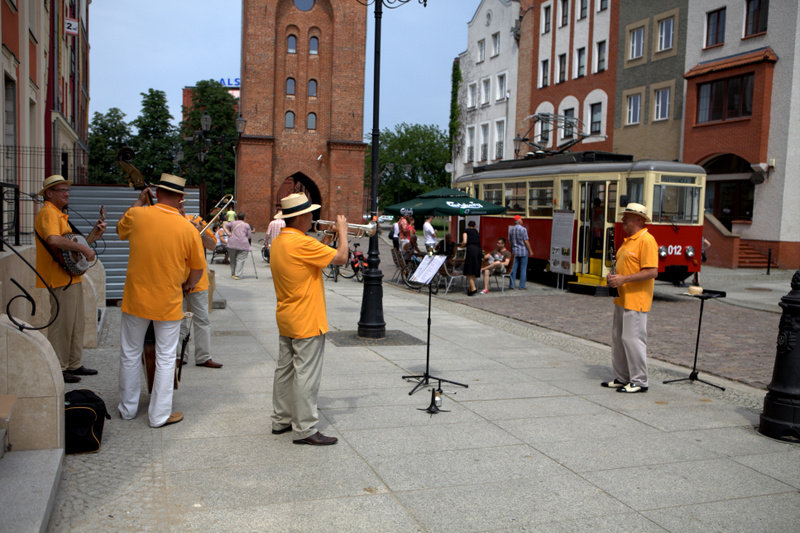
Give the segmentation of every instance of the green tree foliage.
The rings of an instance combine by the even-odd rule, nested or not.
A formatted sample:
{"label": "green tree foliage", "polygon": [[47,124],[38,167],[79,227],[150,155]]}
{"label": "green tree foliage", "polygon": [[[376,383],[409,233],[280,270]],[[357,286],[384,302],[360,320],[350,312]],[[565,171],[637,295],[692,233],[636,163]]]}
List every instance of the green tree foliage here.
{"label": "green tree foliage", "polygon": [[[192,94],[192,104],[190,108],[183,107],[184,119],[181,123],[181,133],[185,142],[183,150],[185,155],[183,163],[184,171],[190,182],[199,185],[205,178],[208,205],[214,205],[224,194],[233,193],[235,178],[235,147],[238,137],[236,126],[237,101],[224,86],[214,80],[197,81]],[[201,117],[207,113],[211,118],[211,126],[208,132],[203,132],[201,126]],[[204,161],[201,163],[198,155],[202,153]]]}
{"label": "green tree foliage", "polygon": [[461,125],[459,119],[460,110],[458,100],[458,95],[462,77],[459,60],[457,57],[453,63],[451,77],[451,93],[450,112],[448,130],[449,128],[449,148],[452,154],[455,145],[457,143]]}
{"label": "green tree foliage", "polygon": [[142,109],[140,114],[131,124],[138,130],[130,143],[136,154],[133,165],[142,172],[145,179],[150,182],[157,182],[162,173],[176,173],[174,158],[175,152],[179,144],[178,132],[176,127],[171,123],[172,117],[169,112],[165,91],[155,90],[151,88],[145,93],[140,93],[142,97]]}
{"label": "green tree foliage", "polygon": [[[379,150],[379,167],[381,173],[379,183],[379,200],[381,206],[389,205],[410,199],[424,192],[449,185],[449,175],[443,168],[451,160],[447,135],[434,125],[426,125],[401,123],[393,130],[385,129],[381,132]],[[367,155],[366,162],[366,183],[370,184],[371,154]]]}
{"label": "green tree foliage", "polygon": [[131,138],[131,128],[124,120],[125,114],[118,108],[111,108],[104,114],[95,111],[90,125],[88,142],[89,150],[89,183],[102,184],[127,183],[124,175],[120,170],[116,162],[118,149],[130,143]]}

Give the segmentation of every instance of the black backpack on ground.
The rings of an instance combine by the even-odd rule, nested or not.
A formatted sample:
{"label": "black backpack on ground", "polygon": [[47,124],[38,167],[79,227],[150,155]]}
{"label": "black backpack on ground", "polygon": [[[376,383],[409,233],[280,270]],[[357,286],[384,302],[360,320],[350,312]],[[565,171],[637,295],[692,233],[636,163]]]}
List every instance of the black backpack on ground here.
{"label": "black backpack on ground", "polygon": [[111,418],[106,409],[104,401],[92,391],[85,389],[68,391],[65,395],[65,450],[66,454],[83,453],[93,453],[99,451],[101,445],[104,421]]}

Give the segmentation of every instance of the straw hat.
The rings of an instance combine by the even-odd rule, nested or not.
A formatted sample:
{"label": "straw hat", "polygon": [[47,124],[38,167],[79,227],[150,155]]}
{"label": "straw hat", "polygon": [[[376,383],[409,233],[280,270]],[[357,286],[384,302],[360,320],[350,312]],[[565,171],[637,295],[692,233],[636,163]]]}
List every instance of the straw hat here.
{"label": "straw hat", "polygon": [[185,194],[184,188],[185,188],[186,179],[166,173],[162,173],[159,183],[157,185],[158,188],[162,188],[180,194]]}
{"label": "straw hat", "polygon": [[51,175],[44,180],[42,189],[40,190],[39,195],[44,196],[45,191],[50,188],[56,185],[61,183],[65,183],[68,185],[72,185],[73,182],[64,178],[63,176],[59,175]]}
{"label": "straw hat", "polygon": [[293,193],[281,199],[281,208],[282,212],[275,215],[275,218],[289,218],[313,211],[322,207],[318,204],[312,204],[308,199],[304,193]]}
{"label": "straw hat", "polygon": [[624,215],[625,213],[637,215],[643,218],[648,224],[651,220],[647,213],[647,209],[644,205],[637,203],[628,203],[626,207],[621,211],[620,215]]}

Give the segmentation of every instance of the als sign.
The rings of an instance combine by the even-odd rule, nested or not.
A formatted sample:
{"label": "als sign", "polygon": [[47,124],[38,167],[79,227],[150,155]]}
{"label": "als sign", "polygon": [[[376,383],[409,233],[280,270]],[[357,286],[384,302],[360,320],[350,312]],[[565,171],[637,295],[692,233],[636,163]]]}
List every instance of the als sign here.
{"label": "als sign", "polygon": [[238,77],[234,78],[221,78],[218,80],[221,85],[227,87],[240,87],[240,79],[241,78]]}

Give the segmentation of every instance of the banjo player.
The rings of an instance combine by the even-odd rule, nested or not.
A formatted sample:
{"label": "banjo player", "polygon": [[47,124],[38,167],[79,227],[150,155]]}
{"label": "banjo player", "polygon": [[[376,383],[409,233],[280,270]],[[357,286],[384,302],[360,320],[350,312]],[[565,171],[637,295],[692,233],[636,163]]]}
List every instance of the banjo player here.
{"label": "banjo player", "polygon": [[[44,204],[36,215],[34,228],[37,235],[36,244],[36,269],[53,290],[50,297],[51,319],[58,308],[58,313],[51,325],[47,328],[47,337],[59,359],[65,384],[80,382],[80,376],[97,374],[97,370],[82,366],[82,357],[84,330],[84,309],[81,276],[69,273],[55,258],[65,250],[81,253],[89,261],[95,261],[95,251],[88,246],[102,236],[106,229],[106,224],[101,216],[85,240],[86,245],[63,236],[72,231],[66,211],[69,201],[69,188],[72,182],[59,175],[53,175],[46,178],[39,193],[44,199]],[[38,276],[36,282],[38,288],[46,288]],[[58,300],[57,306],[52,295]]]}

